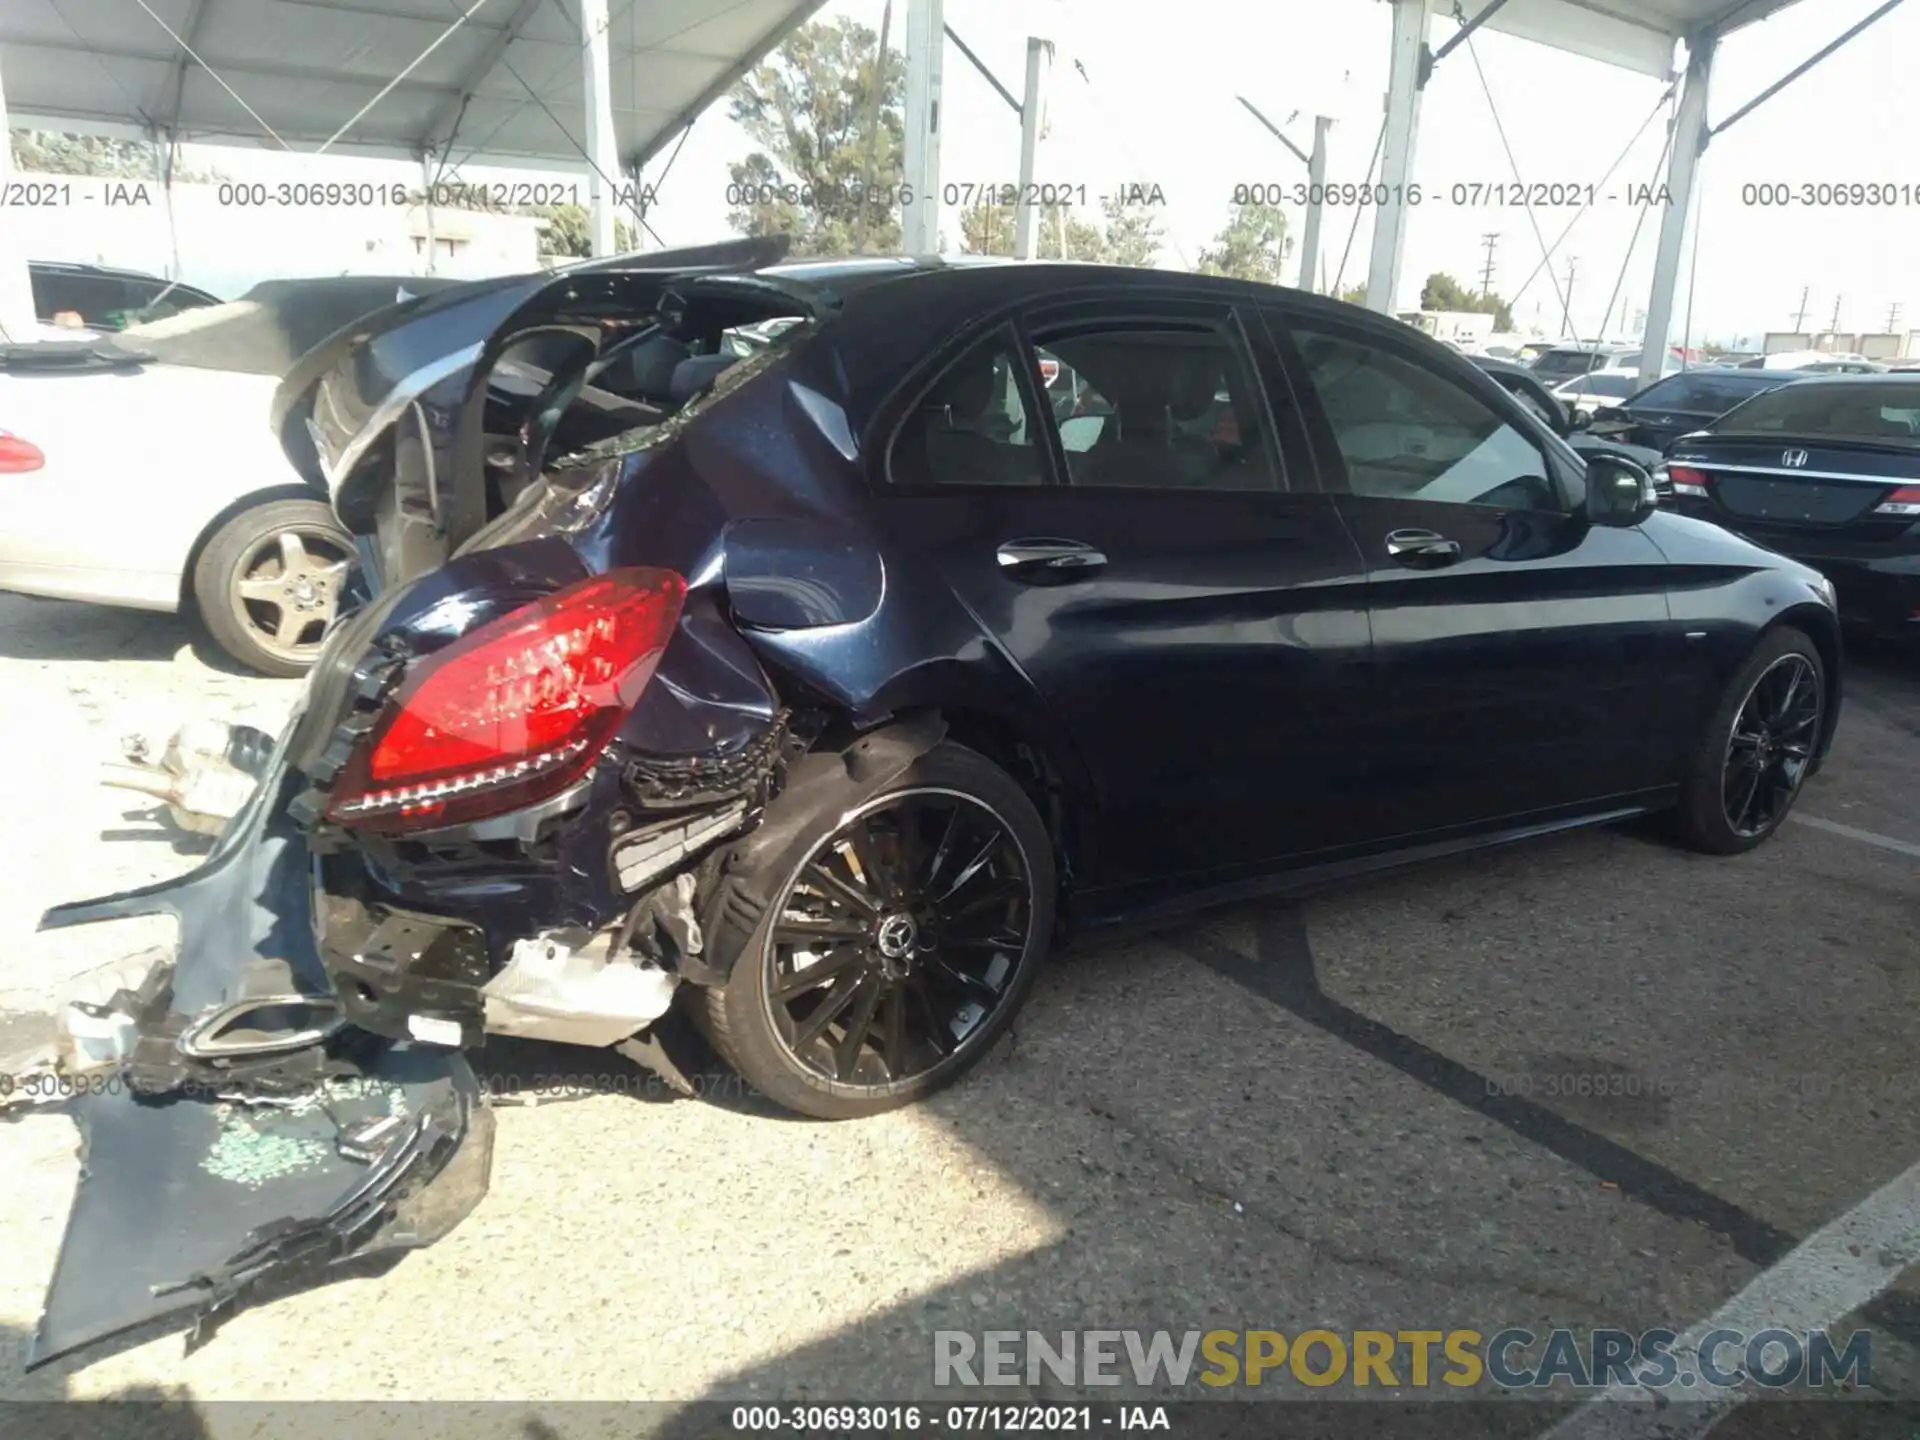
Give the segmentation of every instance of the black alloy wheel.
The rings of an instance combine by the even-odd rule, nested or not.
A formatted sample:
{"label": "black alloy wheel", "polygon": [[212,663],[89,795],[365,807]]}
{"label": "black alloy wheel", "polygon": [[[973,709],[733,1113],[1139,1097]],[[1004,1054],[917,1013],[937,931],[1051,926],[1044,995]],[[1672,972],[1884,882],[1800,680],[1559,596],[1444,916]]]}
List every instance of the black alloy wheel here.
{"label": "black alloy wheel", "polygon": [[1034,908],[1030,867],[1010,824],[981,799],[947,789],[923,788],[889,793],[848,817],[805,858],[781,900],[763,957],[771,1023],[792,1060],[821,1078],[846,1087],[889,1087],[919,1078],[960,1055],[1010,997],[1011,983],[1030,936]]}
{"label": "black alloy wheel", "polygon": [[1761,844],[1782,825],[1814,765],[1829,726],[1827,674],[1821,653],[1808,634],[1785,624],[1766,633],[1722,692],[1721,700],[1694,747],[1682,785],[1676,817],[1681,837],[1692,847],[1712,854],[1738,854]]}
{"label": "black alloy wheel", "polygon": [[1755,680],[1733,721],[1723,763],[1722,804],[1728,827],[1741,839],[1757,839],[1769,833],[1784,817],[1808,771],[1820,733],[1823,708],[1822,682],[1814,663],[1802,654],[1790,652],[1772,661]]}
{"label": "black alloy wheel", "polygon": [[784,837],[761,848],[749,842],[726,859],[705,911],[706,949],[728,978],[689,995],[695,1017],[722,1057],[762,1096],[801,1115],[837,1120],[872,1115],[914,1102],[957,1080],[987,1055],[1023,1006],[1053,935],[1055,876],[1053,841],[1026,789],[978,751],[946,740],[922,755],[877,791],[842,770],[840,779],[794,786],[775,799],[758,834]]}

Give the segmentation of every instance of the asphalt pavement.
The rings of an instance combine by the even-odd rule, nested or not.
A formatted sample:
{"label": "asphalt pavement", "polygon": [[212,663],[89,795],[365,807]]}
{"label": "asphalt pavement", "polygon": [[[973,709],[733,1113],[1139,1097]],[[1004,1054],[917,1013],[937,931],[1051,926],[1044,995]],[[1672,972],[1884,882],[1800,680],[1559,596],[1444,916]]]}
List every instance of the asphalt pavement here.
{"label": "asphalt pavement", "polygon": [[[703,1099],[673,1099],[613,1056],[502,1043],[483,1058],[500,1105],[491,1195],[453,1236],[377,1277],[350,1280],[241,1314],[190,1355],[172,1334],[23,1374],[21,1363],[77,1174],[72,1124],[52,1114],[0,1125],[0,1400],[133,1396],[193,1401],[195,1434],[253,1433],[243,1400],[488,1401],[462,1432],[574,1437],[620,1431],[620,1413],[557,1408],[563,1400],[928,1399],[936,1330],[1417,1329],[1686,1328],[1763,1289],[1780,1320],[1869,1328],[1875,1393],[1920,1400],[1920,1284],[1898,1264],[1916,1233],[1902,1178],[1920,1162],[1914,1023],[1920,985],[1920,661],[1876,652],[1855,656],[1837,752],[1778,837],[1750,857],[1711,860],[1676,849],[1648,824],[1585,832],[1392,874],[1292,903],[1251,905],[1069,951],[1052,962],[1016,1029],[972,1080],[917,1109],[844,1126],[782,1118],[716,1076]],[[44,905],[180,873],[200,844],[156,824],[143,798],[93,784],[124,732],[206,715],[274,722],[293,687],[229,674],[197,653],[183,621],[0,596],[0,811],[11,859],[0,875],[0,1059],[32,1047],[65,996],[166,935],[158,921],[34,935]],[[1836,1221],[1856,1213],[1886,1274],[1852,1288],[1805,1279]],[[1536,1434],[1562,1412],[1518,1404],[1489,1433]],[[599,1092],[532,1103],[554,1073]],[[1065,1397],[1044,1379],[1012,1396]]]}

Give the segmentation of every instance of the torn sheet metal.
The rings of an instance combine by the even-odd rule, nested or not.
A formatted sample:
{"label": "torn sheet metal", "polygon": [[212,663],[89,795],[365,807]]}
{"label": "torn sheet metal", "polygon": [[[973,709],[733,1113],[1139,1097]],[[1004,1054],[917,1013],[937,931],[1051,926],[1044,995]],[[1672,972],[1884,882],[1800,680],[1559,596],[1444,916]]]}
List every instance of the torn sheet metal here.
{"label": "torn sheet metal", "polygon": [[204,1339],[220,1321],[248,1304],[339,1277],[343,1267],[434,1243],[467,1216],[487,1191],[493,1124],[472,1071],[457,1054],[395,1047],[374,1058],[359,1081],[334,1085],[307,1105],[246,1104],[199,1096],[151,1102],[122,1089],[76,1097],[71,1109],[82,1136],[83,1171],[43,1313],[28,1350],[28,1370],[148,1322],[177,1317]]}
{"label": "torn sheet metal", "polygon": [[200,1333],[247,1303],[334,1278],[351,1262],[431,1244],[466,1216],[486,1192],[491,1162],[491,1118],[471,1068],[457,1053],[393,1043],[342,1024],[314,940],[310,852],[287,812],[287,796],[305,782],[286,769],[284,735],[263,770],[260,784],[202,865],[178,880],[52,909],[41,920],[44,929],[154,913],[172,914],[179,923],[178,952],[103,1006],[75,1006],[69,1016],[69,1070],[92,1068],[65,1103],[82,1136],[82,1176],[29,1358],[29,1369],[152,1320],[179,1317]]}

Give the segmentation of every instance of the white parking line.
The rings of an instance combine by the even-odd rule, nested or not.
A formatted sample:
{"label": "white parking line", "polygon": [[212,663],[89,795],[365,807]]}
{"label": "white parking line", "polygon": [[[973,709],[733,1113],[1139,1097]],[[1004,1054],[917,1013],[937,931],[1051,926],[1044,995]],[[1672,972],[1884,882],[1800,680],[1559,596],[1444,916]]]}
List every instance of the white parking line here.
{"label": "white parking line", "polygon": [[[1752,1383],[1730,1390],[1709,1389],[1699,1384],[1698,1348],[1712,1331],[1724,1329],[1753,1333],[1774,1327],[1801,1332],[1834,1324],[1891,1288],[1906,1269],[1920,1259],[1920,1165],[1916,1165],[1803,1241],[1778,1263],[1761,1273],[1711,1316],[1692,1327],[1671,1347],[1681,1374],[1694,1374],[1695,1385],[1666,1387],[1656,1408],[1651,1391],[1635,1385],[1612,1385],[1541,1435],[1538,1440],[1675,1440],[1706,1435],[1729,1411],[1760,1393]],[[1730,1347],[1720,1353],[1724,1370],[1738,1369]]]}
{"label": "white parking line", "polygon": [[1920,845],[1915,844],[1842,824],[1803,814],[1791,811],[1789,817],[1803,824],[1834,834],[1884,848],[1920,859]]}

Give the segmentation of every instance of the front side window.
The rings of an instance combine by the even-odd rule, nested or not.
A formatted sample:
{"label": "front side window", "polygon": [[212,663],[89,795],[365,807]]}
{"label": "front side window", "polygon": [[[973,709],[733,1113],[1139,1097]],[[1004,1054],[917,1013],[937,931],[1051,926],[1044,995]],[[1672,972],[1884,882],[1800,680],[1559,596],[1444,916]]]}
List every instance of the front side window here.
{"label": "front side window", "polygon": [[1559,512],[1565,508],[1539,445],[1479,398],[1450,379],[1397,353],[1346,337],[1295,329],[1295,338],[1346,468],[1349,489],[1356,495]]}
{"label": "front side window", "polygon": [[1172,490],[1272,490],[1281,488],[1280,470],[1264,427],[1253,372],[1226,326],[1214,324],[1177,325],[1144,321],[1130,324],[1103,322],[1043,333],[1037,337],[1039,372],[1056,371],[1054,411],[1067,461],[1069,484],[1083,487]]}
{"label": "front side window", "polygon": [[1009,332],[1000,331],[978,344],[949,366],[909,411],[889,450],[888,472],[894,484],[909,486],[1036,486],[1045,483],[1045,462],[1018,378],[1022,364]]}

